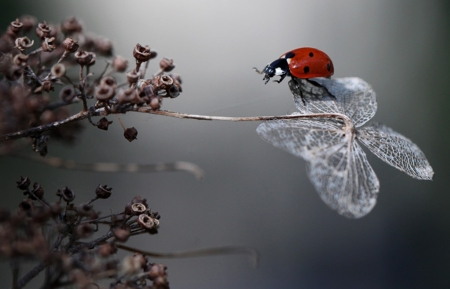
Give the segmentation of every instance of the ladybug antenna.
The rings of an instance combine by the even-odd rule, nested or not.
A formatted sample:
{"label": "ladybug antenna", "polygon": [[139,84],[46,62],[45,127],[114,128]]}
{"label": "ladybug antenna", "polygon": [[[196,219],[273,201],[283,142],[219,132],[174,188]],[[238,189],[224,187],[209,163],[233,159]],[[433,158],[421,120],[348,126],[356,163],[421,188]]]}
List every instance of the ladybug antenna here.
{"label": "ladybug antenna", "polygon": [[261,71],[255,67],[253,67],[253,70],[259,74],[263,74],[264,72],[264,70]]}

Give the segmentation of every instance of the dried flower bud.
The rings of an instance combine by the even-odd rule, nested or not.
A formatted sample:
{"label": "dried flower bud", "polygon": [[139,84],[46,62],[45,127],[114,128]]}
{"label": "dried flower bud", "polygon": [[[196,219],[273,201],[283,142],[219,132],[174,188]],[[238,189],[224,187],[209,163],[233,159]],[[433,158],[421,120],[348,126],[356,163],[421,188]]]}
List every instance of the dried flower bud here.
{"label": "dried flower bud", "polygon": [[54,43],[55,39],[54,37],[49,38],[45,37],[43,42],[41,44],[41,48],[43,52],[52,52],[56,47]]}
{"label": "dried flower bud", "polygon": [[115,94],[115,87],[113,86],[103,85],[99,85],[95,88],[94,93],[94,95],[98,101],[103,101],[101,102],[107,101],[113,98]]}
{"label": "dried flower bud", "polygon": [[13,61],[14,65],[18,66],[19,67],[23,67],[27,66],[27,62],[30,56],[20,53],[16,55],[15,54]]}
{"label": "dried flower bud", "polygon": [[68,203],[73,201],[75,197],[75,195],[74,191],[70,189],[66,186],[66,187],[57,191],[56,195],[63,198],[64,200],[64,201],[68,202]]}
{"label": "dried flower bud", "polygon": [[175,67],[174,62],[173,64],[173,59],[163,58],[162,58],[159,65],[160,65],[160,69],[165,72],[169,72],[173,70]]}
{"label": "dried flower bud", "polygon": [[95,191],[96,197],[102,199],[106,199],[110,197],[112,193],[112,188],[108,187],[106,186],[108,185],[98,185],[98,186]]}
{"label": "dried flower bud", "polygon": [[111,56],[112,54],[113,46],[111,40],[107,39],[109,38],[101,37],[97,37],[99,38],[94,39],[94,47],[97,52],[101,55],[106,56]]}
{"label": "dried flower bud", "polygon": [[91,61],[85,65],[90,66],[91,66],[95,64],[96,60],[96,54],[92,52],[89,52],[89,53],[91,56]]}
{"label": "dried flower bud", "polygon": [[130,142],[136,139],[137,139],[138,131],[133,127],[129,128],[127,128],[124,132],[124,137]]}
{"label": "dried flower bud", "polygon": [[72,85],[66,85],[60,90],[59,97],[61,100],[67,103],[68,103],[72,102],[76,95],[75,91]]}
{"label": "dried flower bud", "polygon": [[12,32],[17,35],[22,29],[23,25],[22,21],[21,23],[17,17],[16,20],[10,23],[10,28],[11,32]]}
{"label": "dried flower bud", "polygon": [[33,27],[37,25],[37,20],[35,17],[28,15],[24,15],[20,17],[20,21],[24,24],[23,25],[22,29],[25,33],[30,31]]}
{"label": "dried flower bud", "polygon": [[86,66],[87,65],[92,61],[93,55],[92,53],[80,50],[78,50],[74,55],[75,58],[77,63],[82,66]]}
{"label": "dried flower bud", "polygon": [[135,47],[133,51],[133,56],[136,60],[136,62],[145,62],[152,58],[156,57],[157,53],[153,51],[151,51],[148,45],[144,46],[142,46],[138,43]]}
{"label": "dried flower bud", "polygon": [[140,73],[133,70],[128,72],[127,73],[127,80],[130,85],[137,83],[140,77]]}
{"label": "dried flower bud", "polygon": [[96,126],[100,129],[104,130],[108,130],[109,125],[113,123],[113,122],[108,120],[106,117],[102,117],[96,124]]}
{"label": "dried flower bud", "polygon": [[19,49],[22,53],[25,49],[32,47],[34,43],[34,40],[31,40],[27,37],[20,37],[15,40],[15,47]]}
{"label": "dried flower bud", "polygon": [[130,230],[128,229],[119,228],[115,228],[113,231],[113,234],[116,240],[120,242],[126,242],[128,239],[130,235]]}
{"label": "dried flower bud", "polygon": [[115,71],[120,72],[125,72],[126,68],[127,70],[128,63],[128,59],[127,61],[124,57],[117,55],[119,56],[115,56],[112,62],[112,66]]}
{"label": "dried flower bud", "polygon": [[67,53],[74,53],[78,50],[79,46],[78,42],[74,41],[71,37],[67,37],[62,43],[62,44],[64,48]]}
{"label": "dried flower bud", "polygon": [[66,69],[65,70],[65,65],[61,63],[56,63],[58,64],[53,65],[51,69],[51,74],[56,78],[61,78],[65,75]]}
{"label": "dried flower bud", "polygon": [[45,21],[43,22],[38,24],[38,27],[36,29],[36,35],[41,39],[45,39],[43,38],[49,37],[51,30],[50,28]]}
{"label": "dried flower bud", "polygon": [[64,20],[61,25],[61,30],[65,35],[71,34],[82,31],[82,25],[76,18],[72,16]]}
{"label": "dried flower bud", "polygon": [[[33,185],[33,190],[30,192],[36,197],[39,199],[42,199],[44,195],[44,190],[39,183],[35,182]],[[30,195],[30,198],[34,200],[35,198]]]}
{"label": "dried flower bud", "polygon": [[21,176],[20,180],[16,182],[17,184],[17,188],[19,188],[21,190],[27,190],[30,184],[30,179],[27,177],[25,177],[25,178]]}
{"label": "dried flower bud", "polygon": [[153,229],[154,225],[154,222],[152,218],[145,214],[142,214],[138,216],[138,220],[137,221],[140,226],[145,229]]}

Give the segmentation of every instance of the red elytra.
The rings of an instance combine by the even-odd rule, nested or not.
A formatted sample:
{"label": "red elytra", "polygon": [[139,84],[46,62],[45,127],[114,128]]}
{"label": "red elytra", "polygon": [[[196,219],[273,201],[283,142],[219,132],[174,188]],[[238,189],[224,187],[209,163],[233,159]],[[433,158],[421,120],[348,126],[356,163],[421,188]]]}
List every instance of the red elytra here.
{"label": "red elytra", "polygon": [[308,78],[323,77],[331,77],[334,73],[334,68],[333,63],[329,56],[322,51],[315,48],[303,47],[288,52],[282,55],[280,58],[285,58],[288,64],[290,74],[295,77],[304,79]]}

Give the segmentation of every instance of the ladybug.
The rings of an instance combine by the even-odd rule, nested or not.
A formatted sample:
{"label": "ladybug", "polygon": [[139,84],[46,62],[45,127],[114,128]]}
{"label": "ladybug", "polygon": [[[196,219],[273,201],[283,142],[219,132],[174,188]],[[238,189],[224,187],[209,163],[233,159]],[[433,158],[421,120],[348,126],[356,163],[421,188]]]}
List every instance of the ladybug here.
{"label": "ladybug", "polygon": [[280,58],[267,65],[261,72],[256,68],[253,69],[260,74],[265,74],[264,79],[266,85],[270,79],[275,76],[280,76],[280,79],[275,81],[279,83],[287,76],[303,79],[306,79],[318,77],[329,77],[333,75],[334,71],[333,63],[329,56],[322,51],[315,48],[305,47],[292,50],[280,56]]}

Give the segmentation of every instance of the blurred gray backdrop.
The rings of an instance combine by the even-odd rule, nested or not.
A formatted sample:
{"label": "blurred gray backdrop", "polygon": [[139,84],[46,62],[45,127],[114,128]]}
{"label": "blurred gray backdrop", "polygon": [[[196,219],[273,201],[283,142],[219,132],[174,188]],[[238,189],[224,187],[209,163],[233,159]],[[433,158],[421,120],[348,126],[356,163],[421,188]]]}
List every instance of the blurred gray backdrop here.
{"label": "blurred gray backdrop", "polygon": [[[60,23],[65,17],[73,15],[82,20],[87,30],[111,38],[116,52],[132,61],[131,51],[136,43],[151,46],[162,56],[173,58],[183,79],[183,92],[177,99],[164,101],[163,109],[196,114],[242,116],[285,114],[294,105],[286,82],[263,84],[262,76],[254,73],[252,66],[262,67],[290,49],[305,46],[316,47],[326,52],[334,61],[335,77],[358,76],[369,82],[377,92],[378,110],[374,120],[382,122],[414,141],[424,151],[435,171],[434,181],[418,181],[387,165],[368,152],[368,158],[379,178],[381,187],[377,205],[369,215],[359,220],[347,220],[328,208],[320,199],[306,176],[305,162],[262,141],[255,131],[258,123],[235,123],[180,120],[166,117],[132,114],[120,117],[127,127],[134,126],[139,130],[138,141],[128,143],[116,119],[109,131],[100,131],[89,125],[75,145],[70,147],[51,142],[49,155],[86,162],[104,161],[144,163],[182,161],[194,162],[207,171],[204,180],[198,181],[187,173],[113,174],[66,171],[7,157],[0,159],[1,203],[2,207],[15,207],[24,196],[14,187],[21,174],[41,183],[48,198],[58,189],[67,185],[76,191],[79,203],[90,198],[99,183],[113,187],[113,197],[98,204],[103,212],[118,211],[136,194],[147,198],[151,207],[162,215],[159,235],[134,238],[128,244],[158,252],[179,251],[226,245],[244,245],[256,248],[262,254],[259,268],[251,268],[243,256],[220,256],[172,260],[154,260],[168,265],[171,288],[450,288],[450,196],[448,176],[450,156],[449,127],[450,5],[448,1],[381,0],[377,1],[340,0],[268,1],[217,0],[213,1],[99,1],[2,1],[0,15],[2,31],[18,16],[29,13],[51,23]],[[10,285],[8,262],[4,260],[1,264],[0,288]],[[150,63],[150,71],[157,70],[157,61]]]}

